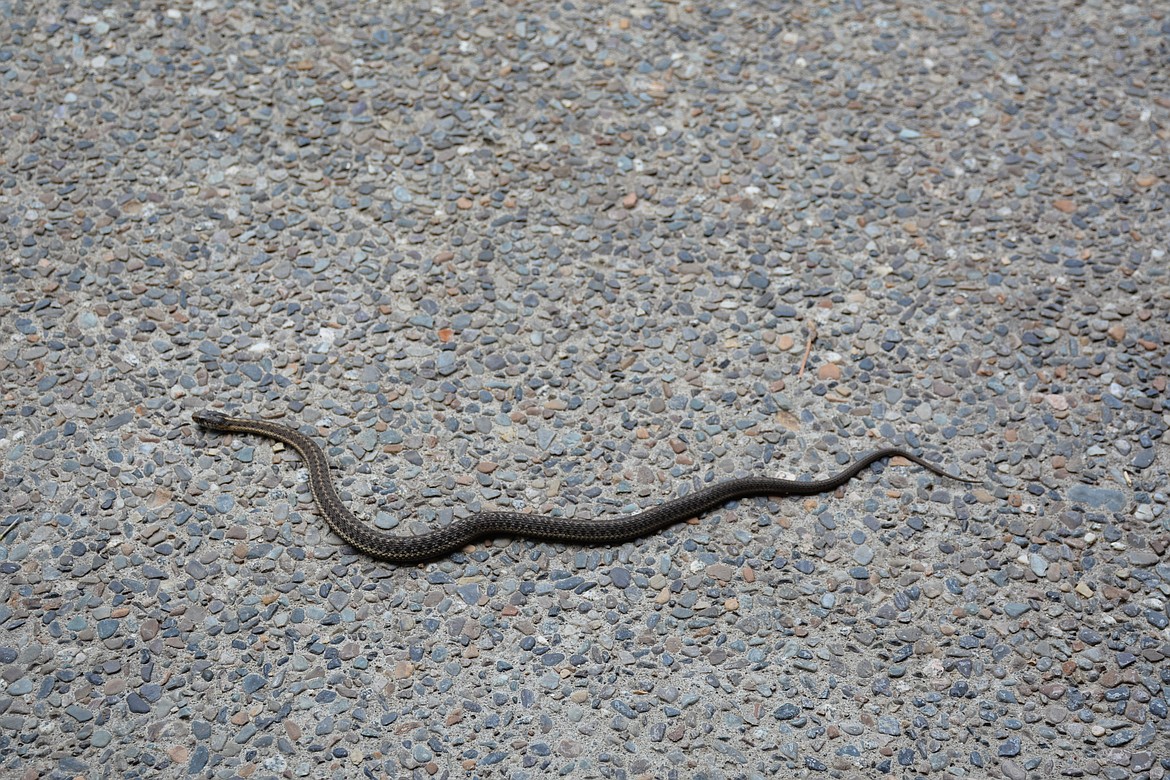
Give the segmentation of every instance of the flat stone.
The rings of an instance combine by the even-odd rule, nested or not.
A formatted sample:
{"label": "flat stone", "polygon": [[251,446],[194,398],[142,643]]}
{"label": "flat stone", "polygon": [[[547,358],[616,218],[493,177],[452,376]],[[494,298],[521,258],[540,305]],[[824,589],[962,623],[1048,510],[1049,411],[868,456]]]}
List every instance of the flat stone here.
{"label": "flat stone", "polygon": [[1128,501],[1126,494],[1118,490],[1094,487],[1077,483],[1067,490],[1068,499],[1074,502],[1083,503],[1096,508],[1103,508],[1117,512],[1123,511]]}

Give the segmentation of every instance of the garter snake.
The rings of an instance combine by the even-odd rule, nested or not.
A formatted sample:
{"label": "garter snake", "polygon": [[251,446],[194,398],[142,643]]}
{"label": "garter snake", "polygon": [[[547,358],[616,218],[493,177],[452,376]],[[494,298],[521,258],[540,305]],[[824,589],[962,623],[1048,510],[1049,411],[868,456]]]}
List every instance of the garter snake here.
{"label": "garter snake", "polygon": [[765,477],[748,477],[731,479],[630,515],[613,518],[573,519],[526,513],[488,511],[461,518],[441,529],[414,536],[394,535],[371,527],[349,512],[334,488],[325,454],[312,438],[288,426],[271,422],[234,417],[212,410],[199,410],[192,414],[193,421],[210,430],[254,434],[285,443],[299,453],[308,471],[310,488],[322,515],[332,530],[354,548],[380,560],[396,563],[418,562],[442,557],[476,540],[488,536],[519,536],[589,544],[622,543],[705,513],[733,500],[756,496],[811,495],[830,491],[842,486],[874,462],[898,455],[940,476],[965,482],[979,481],[953,475],[919,457],[898,448],[883,448],[865,455],[839,473],[819,481],[798,481]]}

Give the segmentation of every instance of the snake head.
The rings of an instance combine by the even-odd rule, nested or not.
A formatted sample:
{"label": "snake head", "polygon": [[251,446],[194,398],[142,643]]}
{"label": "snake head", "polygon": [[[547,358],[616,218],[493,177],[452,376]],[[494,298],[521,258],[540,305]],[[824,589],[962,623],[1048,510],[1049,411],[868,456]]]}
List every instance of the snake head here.
{"label": "snake head", "polygon": [[221,429],[228,424],[229,416],[221,412],[207,409],[201,409],[192,413],[191,419],[195,422],[204,427],[212,429]]}

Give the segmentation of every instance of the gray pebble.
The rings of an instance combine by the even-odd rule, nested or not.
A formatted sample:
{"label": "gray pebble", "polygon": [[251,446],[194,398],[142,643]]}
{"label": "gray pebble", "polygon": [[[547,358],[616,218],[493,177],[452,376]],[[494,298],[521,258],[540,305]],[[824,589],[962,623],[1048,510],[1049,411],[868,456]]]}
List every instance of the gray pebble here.
{"label": "gray pebble", "polygon": [[17,680],[8,685],[6,692],[8,696],[22,696],[33,691],[33,683],[30,678],[25,677]]}
{"label": "gray pebble", "polygon": [[254,693],[268,683],[262,675],[251,673],[245,676],[242,686],[244,691],[249,694]]}
{"label": "gray pebble", "polygon": [[1042,577],[1046,574],[1049,564],[1043,557],[1032,552],[1028,557],[1030,567],[1037,577]]}
{"label": "gray pebble", "polygon": [[773,713],[775,718],[778,720],[789,720],[797,716],[800,712],[800,708],[791,703],[784,703]]}
{"label": "gray pebble", "polygon": [[479,583],[466,583],[458,587],[458,592],[461,599],[466,603],[470,605],[474,605],[479,601],[480,595]]}
{"label": "gray pebble", "polygon": [[[1025,769],[1015,761],[1010,759],[1005,759],[999,763],[1000,768],[1009,780],[1026,780],[1028,775]],[[1001,751],[1000,756],[1004,755]]]}
{"label": "gray pebble", "polygon": [[76,721],[81,722],[87,722],[93,719],[94,715],[92,711],[77,704],[71,704],[65,708],[65,712]]}
{"label": "gray pebble", "polygon": [[187,775],[193,775],[202,772],[209,760],[210,756],[210,752],[206,745],[198,745],[192,753],[187,766]]}
{"label": "gray pebble", "polygon": [[1098,507],[1120,512],[1125,508],[1127,501],[1126,495],[1121,491],[1104,488],[1098,488],[1078,483],[1068,489],[1068,497],[1070,501],[1083,503],[1094,507]]}

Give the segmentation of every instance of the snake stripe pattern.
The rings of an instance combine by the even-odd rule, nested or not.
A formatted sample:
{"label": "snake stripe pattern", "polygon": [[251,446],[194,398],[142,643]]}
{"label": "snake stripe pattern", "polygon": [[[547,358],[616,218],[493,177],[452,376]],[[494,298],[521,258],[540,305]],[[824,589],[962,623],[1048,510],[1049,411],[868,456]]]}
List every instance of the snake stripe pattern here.
{"label": "snake stripe pattern", "polygon": [[325,454],[312,438],[288,426],[271,422],[234,417],[212,410],[194,411],[192,420],[208,430],[253,434],[284,443],[299,453],[308,471],[310,490],[329,527],[352,547],[377,559],[393,563],[415,563],[443,557],[481,538],[495,536],[515,536],[595,545],[621,543],[704,514],[732,500],[764,496],[810,495],[833,491],[875,462],[898,455],[942,477],[965,482],[979,481],[949,474],[938,466],[899,448],[885,448],[869,453],[839,473],[821,480],[801,481],[764,477],[750,477],[731,479],[630,515],[613,518],[575,519],[527,513],[486,511],[459,519],[444,528],[411,537],[383,532],[358,519],[342,502],[334,486]]}

